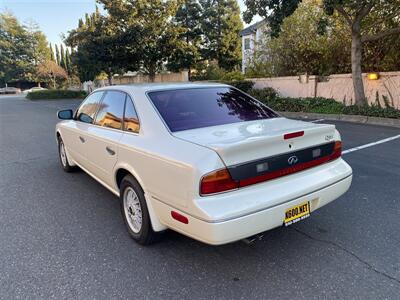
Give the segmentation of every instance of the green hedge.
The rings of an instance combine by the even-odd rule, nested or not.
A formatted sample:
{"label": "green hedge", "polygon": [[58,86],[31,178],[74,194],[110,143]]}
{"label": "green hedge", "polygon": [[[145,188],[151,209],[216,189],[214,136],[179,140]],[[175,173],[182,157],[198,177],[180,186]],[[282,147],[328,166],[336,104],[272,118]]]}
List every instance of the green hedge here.
{"label": "green hedge", "polygon": [[67,99],[76,98],[81,99],[86,97],[87,93],[84,91],[61,90],[60,90],[44,90],[40,91],[37,91],[31,92],[27,94],[27,98],[31,100],[52,99]]}
{"label": "green hedge", "polygon": [[237,88],[247,93],[251,90],[254,85],[254,82],[246,80],[235,80],[233,81],[224,81],[220,82],[223,83],[228,84]]}
{"label": "green hedge", "polygon": [[251,89],[248,93],[273,109],[277,111],[303,112],[314,113],[338,114],[359,115],[375,117],[380,117],[400,119],[400,110],[390,107],[383,108],[377,105],[365,106],[355,106],[357,105],[346,106],[343,104],[332,99],[319,97],[313,98],[297,98],[281,97],[271,88],[266,88],[264,89]]}

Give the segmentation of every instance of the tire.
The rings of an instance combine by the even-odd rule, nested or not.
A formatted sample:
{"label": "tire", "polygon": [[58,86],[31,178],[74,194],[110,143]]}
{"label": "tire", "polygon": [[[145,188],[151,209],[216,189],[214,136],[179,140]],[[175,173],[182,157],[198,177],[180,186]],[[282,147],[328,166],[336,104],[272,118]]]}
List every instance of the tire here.
{"label": "tire", "polygon": [[74,171],[75,168],[69,164],[68,159],[63,141],[61,137],[58,137],[58,150],[60,162],[62,167],[64,171],[69,173],[73,171]]}
{"label": "tire", "polygon": [[122,180],[120,187],[120,203],[121,213],[129,234],[136,242],[142,245],[148,245],[156,241],[159,235],[153,231],[144,194],[143,190],[137,181],[130,175],[126,175]]}

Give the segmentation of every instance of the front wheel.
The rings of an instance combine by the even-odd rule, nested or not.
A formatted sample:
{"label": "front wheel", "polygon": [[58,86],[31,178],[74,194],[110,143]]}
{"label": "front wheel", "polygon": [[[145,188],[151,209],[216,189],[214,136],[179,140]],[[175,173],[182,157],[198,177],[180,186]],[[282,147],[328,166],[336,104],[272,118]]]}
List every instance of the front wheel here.
{"label": "front wheel", "polygon": [[131,175],[127,175],[122,180],[120,188],[120,194],[121,212],[129,233],[134,240],[140,244],[145,245],[153,243],[157,239],[157,234],[153,231],[143,191],[139,184]]}
{"label": "front wheel", "polygon": [[60,162],[62,167],[65,172],[71,172],[75,169],[69,163],[68,159],[67,154],[63,140],[62,140],[60,136],[58,139],[58,149]]}

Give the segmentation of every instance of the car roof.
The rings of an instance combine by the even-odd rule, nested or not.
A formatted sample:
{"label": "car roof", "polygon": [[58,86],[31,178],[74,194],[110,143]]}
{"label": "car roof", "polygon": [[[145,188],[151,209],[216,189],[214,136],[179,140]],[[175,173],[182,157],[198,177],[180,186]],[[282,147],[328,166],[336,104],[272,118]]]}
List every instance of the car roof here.
{"label": "car roof", "polygon": [[102,90],[107,90],[118,89],[126,91],[133,92],[137,91],[146,92],[160,90],[170,90],[181,89],[194,88],[217,87],[226,87],[230,85],[220,83],[206,82],[180,82],[178,83],[139,83],[123,85],[116,85],[104,87],[95,90],[97,91]]}

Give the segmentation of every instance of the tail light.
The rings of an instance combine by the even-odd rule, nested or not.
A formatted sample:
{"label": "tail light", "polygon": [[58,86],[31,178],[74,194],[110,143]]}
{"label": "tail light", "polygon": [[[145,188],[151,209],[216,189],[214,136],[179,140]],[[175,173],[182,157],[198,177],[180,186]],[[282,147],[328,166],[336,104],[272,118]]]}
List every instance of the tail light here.
{"label": "tail light", "polygon": [[207,174],[201,179],[200,186],[200,195],[207,195],[236,189],[261,182],[292,174],[304,170],[317,166],[336,159],[340,157],[342,153],[342,145],[341,141],[335,141],[332,154],[316,158],[310,161],[297,164],[296,165],[269,172],[259,176],[251,177],[239,180],[233,180],[227,168],[221,169]]}
{"label": "tail light", "polygon": [[340,157],[342,153],[342,142],[340,141],[336,141],[334,145],[334,150],[332,154],[330,156],[330,160],[333,160]]}
{"label": "tail light", "polygon": [[233,180],[228,170],[226,169],[221,169],[207,174],[201,179],[200,188],[200,193],[203,195],[216,193],[230,190],[235,189],[239,187],[239,183]]}

